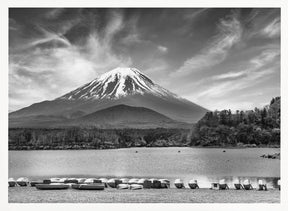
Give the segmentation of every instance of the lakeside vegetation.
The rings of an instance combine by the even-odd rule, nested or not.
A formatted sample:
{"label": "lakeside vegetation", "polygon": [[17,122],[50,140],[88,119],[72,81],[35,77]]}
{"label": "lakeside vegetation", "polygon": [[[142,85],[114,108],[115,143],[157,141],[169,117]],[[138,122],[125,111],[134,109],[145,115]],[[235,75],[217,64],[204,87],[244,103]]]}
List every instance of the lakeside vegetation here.
{"label": "lakeside vegetation", "polygon": [[244,145],[257,146],[280,146],[280,97],[276,97],[271,100],[270,104],[262,109],[255,108],[254,110],[242,111],[236,111],[236,113],[232,114],[231,110],[226,110],[210,112],[207,112],[205,116],[193,127],[190,145],[195,146],[199,145],[204,146],[240,146]]}
{"label": "lakeside vegetation", "polygon": [[86,128],[73,128],[51,129],[43,129],[39,128],[27,129],[17,129],[9,129],[9,150],[21,150],[42,149],[46,150],[51,149],[109,149],[117,148],[138,147],[156,147],[179,146],[187,146],[187,135],[190,130],[184,129],[165,129],[161,128],[153,129],[108,129]]}
{"label": "lakeside vegetation", "polygon": [[280,147],[280,97],[276,97],[271,100],[270,104],[262,109],[255,108],[254,110],[244,111],[237,111],[233,113],[229,110],[209,112],[190,129],[166,129],[162,128],[150,129],[109,129],[87,128],[58,128],[52,129],[30,128],[13,128],[9,129],[9,150],[25,150],[74,149],[106,149],[136,147],[155,147],[190,146],[217,147],[268,147]]}

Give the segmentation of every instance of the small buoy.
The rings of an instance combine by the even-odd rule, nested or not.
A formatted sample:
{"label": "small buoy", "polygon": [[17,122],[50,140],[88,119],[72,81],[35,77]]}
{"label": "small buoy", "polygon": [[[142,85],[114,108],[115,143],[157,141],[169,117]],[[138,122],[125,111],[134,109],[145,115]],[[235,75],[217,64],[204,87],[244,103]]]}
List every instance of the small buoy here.
{"label": "small buoy", "polygon": [[178,153],[182,152],[180,151],[179,149]]}
{"label": "small buoy", "polygon": [[226,152],[224,149],[223,152]]}
{"label": "small buoy", "polygon": [[135,151],[135,153],[138,153],[138,151]]}

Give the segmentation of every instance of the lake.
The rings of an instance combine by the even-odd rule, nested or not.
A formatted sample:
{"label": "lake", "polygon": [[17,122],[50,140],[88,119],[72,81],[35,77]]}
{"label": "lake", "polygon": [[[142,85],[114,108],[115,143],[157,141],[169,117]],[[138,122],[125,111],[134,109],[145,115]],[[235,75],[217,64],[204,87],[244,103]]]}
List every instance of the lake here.
{"label": "lake", "polygon": [[225,177],[227,181],[231,183],[237,178],[242,181],[246,178],[251,179],[252,183],[256,183],[259,178],[265,179],[269,186],[275,186],[277,180],[280,176],[280,160],[276,159],[267,159],[259,157],[263,154],[271,154],[280,152],[280,148],[255,148],[233,149],[209,148],[186,148],[172,147],[170,148],[134,148],[103,150],[81,150],[21,151],[9,151],[9,177],[19,178],[24,176],[30,179],[34,179],[54,177],[124,177],[165,178],[173,180],[177,178],[181,178],[186,182],[191,179],[197,179],[200,186],[204,187],[208,187],[212,181],[216,181]]}

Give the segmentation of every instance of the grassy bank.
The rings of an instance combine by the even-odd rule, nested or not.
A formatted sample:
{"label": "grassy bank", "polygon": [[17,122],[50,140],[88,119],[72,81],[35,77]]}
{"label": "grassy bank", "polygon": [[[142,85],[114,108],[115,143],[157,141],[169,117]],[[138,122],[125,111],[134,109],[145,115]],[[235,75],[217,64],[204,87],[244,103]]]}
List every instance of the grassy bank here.
{"label": "grassy bank", "polygon": [[8,196],[9,203],[280,203],[280,191],[277,189],[271,189],[267,191],[261,191],[253,190],[249,191],[239,190],[221,190],[200,189],[194,190],[186,188],[187,189],[177,189],[173,188],[169,189],[156,189],[130,190],[120,190],[108,188],[103,191],[82,191],[70,189],[66,190],[50,191],[40,191],[33,187],[15,187],[10,189],[9,187]]}

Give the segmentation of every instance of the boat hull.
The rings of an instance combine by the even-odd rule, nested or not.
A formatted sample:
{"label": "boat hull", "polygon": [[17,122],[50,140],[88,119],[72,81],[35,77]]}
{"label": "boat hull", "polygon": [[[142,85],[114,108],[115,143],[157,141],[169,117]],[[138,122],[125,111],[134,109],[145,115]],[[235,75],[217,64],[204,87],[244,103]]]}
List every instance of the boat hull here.
{"label": "boat hull", "polygon": [[35,187],[40,190],[61,190],[68,189],[69,187],[69,185],[65,184],[36,184]]}
{"label": "boat hull", "polygon": [[20,186],[28,186],[28,182],[24,181],[17,181],[17,184]]}
{"label": "boat hull", "polygon": [[128,184],[120,184],[116,187],[119,189],[130,189],[130,185]]}
{"label": "boat hull", "polygon": [[174,183],[175,187],[179,189],[184,188],[184,184],[182,183],[175,183],[175,185]]}
{"label": "boat hull", "polygon": [[187,185],[191,188],[189,189],[195,189],[199,188],[197,184],[195,183],[190,183]]}
{"label": "boat hull", "polygon": [[138,190],[143,189],[143,185],[136,184],[132,184],[131,186],[130,184],[130,189],[133,190]]}
{"label": "boat hull", "polygon": [[73,189],[82,190],[103,190],[105,189],[105,185],[102,183],[95,183],[93,184],[74,184],[71,186]]}
{"label": "boat hull", "polygon": [[10,188],[11,187],[15,187],[16,186],[16,182],[14,181],[10,181],[8,183]]}

